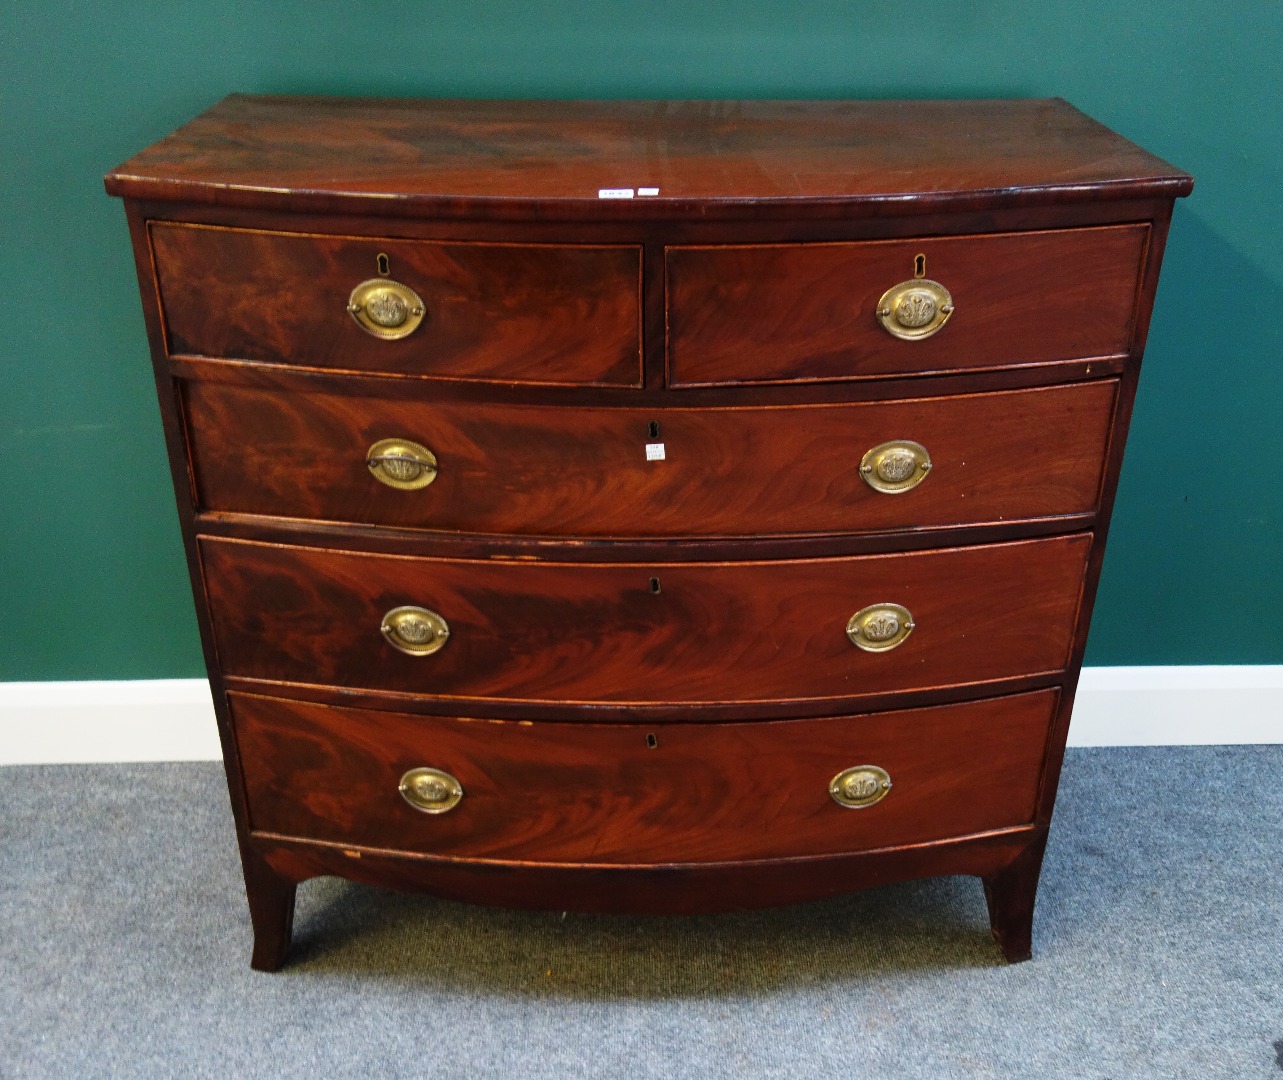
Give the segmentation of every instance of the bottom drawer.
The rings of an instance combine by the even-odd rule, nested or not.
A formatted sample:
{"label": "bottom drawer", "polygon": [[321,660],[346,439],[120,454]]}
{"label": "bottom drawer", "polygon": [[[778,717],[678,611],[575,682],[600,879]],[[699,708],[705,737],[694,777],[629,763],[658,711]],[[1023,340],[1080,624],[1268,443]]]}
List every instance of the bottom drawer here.
{"label": "bottom drawer", "polygon": [[[350,845],[465,858],[583,864],[695,863],[844,853],[944,839],[1032,822],[1056,691],[1046,690],[975,702],[837,718],[741,723],[640,725],[459,719],[370,711],[234,693],[229,698],[247,791],[251,830]],[[446,813],[426,813],[410,805],[398,790],[404,774],[418,767],[436,768],[456,778],[464,794]],[[839,805],[829,793],[836,774],[855,766],[877,766],[888,774],[892,786],[876,804],[856,809]]]}

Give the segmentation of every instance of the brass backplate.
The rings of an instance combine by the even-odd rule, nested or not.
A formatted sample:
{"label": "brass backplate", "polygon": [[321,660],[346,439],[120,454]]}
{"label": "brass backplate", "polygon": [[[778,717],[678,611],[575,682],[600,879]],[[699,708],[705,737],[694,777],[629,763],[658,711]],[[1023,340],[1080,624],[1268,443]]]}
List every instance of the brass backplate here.
{"label": "brass backplate", "polygon": [[429,767],[419,767],[407,771],[400,780],[399,789],[401,796],[415,809],[428,814],[442,814],[452,809],[460,802],[464,793],[460,783],[454,776],[445,771]]}
{"label": "brass backplate", "polygon": [[846,769],[836,775],[829,784],[829,793],[835,802],[844,808],[859,809],[870,807],[881,801],[891,790],[892,782],[887,771],[876,765],[861,765]]}
{"label": "brass backplate", "polygon": [[883,294],[875,310],[880,325],[893,336],[906,340],[919,340],[933,335],[943,327],[954,310],[951,294],[941,283],[925,278],[914,278],[897,284]]}
{"label": "brass backplate", "polygon": [[910,491],[924,480],[932,467],[929,453],[921,443],[905,439],[898,439],[881,443],[867,451],[861,460],[860,473],[865,482],[876,491],[886,494],[896,494]]}
{"label": "brass backplate", "polygon": [[394,647],[406,654],[414,656],[426,656],[437,652],[445,646],[449,638],[450,631],[445,619],[431,610],[415,606],[400,606],[387,612],[382,620],[381,631],[386,640]]}
{"label": "brass backplate", "polygon": [[367,453],[366,462],[373,476],[382,483],[391,487],[404,490],[416,490],[426,487],[436,479],[438,471],[438,460],[432,452],[419,443],[404,439],[385,439],[372,444]]}
{"label": "brass backplate", "polygon": [[853,644],[864,650],[876,652],[890,650],[901,644],[909,635],[915,627],[912,616],[906,607],[892,603],[880,603],[865,607],[850,617],[846,629],[847,636]]}
{"label": "brass backplate", "polygon": [[414,332],[426,316],[425,306],[419,296],[408,286],[387,278],[375,278],[364,281],[355,287],[349,297],[348,310],[359,326],[373,336],[388,340],[403,338]]}

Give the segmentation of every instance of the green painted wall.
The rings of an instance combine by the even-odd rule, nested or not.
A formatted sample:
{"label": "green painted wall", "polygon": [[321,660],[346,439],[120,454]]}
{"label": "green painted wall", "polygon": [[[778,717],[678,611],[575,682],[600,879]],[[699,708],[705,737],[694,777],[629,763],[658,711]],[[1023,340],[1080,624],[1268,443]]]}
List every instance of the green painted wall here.
{"label": "green painted wall", "polygon": [[0,680],[195,676],[201,665],[121,207],[102,193],[102,172],[231,91],[450,96],[825,97],[1060,96],[1198,177],[1195,195],[1177,208],[1088,657],[1093,664],[1283,663],[1283,483],[1273,462],[1283,397],[1283,91],[1283,6],[1275,0],[1214,4],[1190,0],[1000,2],[928,7],[930,18],[895,4],[770,0],[702,4],[568,0],[454,0],[450,4],[301,2],[9,3],[0,15],[0,190],[3,377],[0,408]]}

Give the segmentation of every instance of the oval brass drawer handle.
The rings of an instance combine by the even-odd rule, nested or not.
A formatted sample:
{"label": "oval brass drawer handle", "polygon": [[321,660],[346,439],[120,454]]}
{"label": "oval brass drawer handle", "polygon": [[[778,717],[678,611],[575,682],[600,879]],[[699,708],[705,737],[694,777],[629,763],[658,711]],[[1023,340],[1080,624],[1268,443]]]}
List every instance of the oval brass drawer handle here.
{"label": "oval brass drawer handle", "polygon": [[445,619],[431,610],[415,606],[401,606],[388,611],[382,619],[381,633],[391,645],[404,653],[414,656],[426,656],[437,652],[446,645],[450,632]]}
{"label": "oval brass drawer handle", "polygon": [[360,283],[351,292],[347,308],[352,317],[362,329],[376,337],[387,340],[403,338],[414,332],[425,317],[425,307],[419,296],[408,286],[387,278],[373,278]]}
{"label": "oval brass drawer handle", "polygon": [[385,485],[402,490],[416,490],[428,486],[436,479],[438,471],[438,460],[432,452],[419,443],[404,439],[384,439],[373,444],[367,452],[366,463],[374,477]]}
{"label": "oval brass drawer handle", "polygon": [[430,767],[419,767],[407,771],[400,780],[399,789],[401,796],[415,809],[427,814],[441,814],[453,809],[463,797],[463,790],[458,780],[448,772]]}
{"label": "oval brass drawer handle", "polygon": [[900,283],[885,292],[877,304],[876,313],[879,322],[886,331],[897,338],[913,341],[931,336],[941,329],[955,309],[950,292],[941,283],[925,278],[914,278]]}
{"label": "oval brass drawer handle", "polygon": [[850,617],[846,629],[847,636],[854,645],[867,651],[885,651],[897,647],[908,637],[916,625],[910,612],[903,606],[891,603],[880,603],[865,607]]}
{"label": "oval brass drawer handle", "polygon": [[869,486],[880,493],[895,494],[909,491],[924,480],[932,467],[929,453],[921,443],[905,439],[898,439],[881,443],[868,450],[861,459],[860,470],[861,476]]}
{"label": "oval brass drawer handle", "polygon": [[860,809],[870,807],[881,801],[891,790],[892,782],[887,771],[876,765],[861,765],[846,769],[836,775],[829,784],[829,794],[837,804],[845,808]]}

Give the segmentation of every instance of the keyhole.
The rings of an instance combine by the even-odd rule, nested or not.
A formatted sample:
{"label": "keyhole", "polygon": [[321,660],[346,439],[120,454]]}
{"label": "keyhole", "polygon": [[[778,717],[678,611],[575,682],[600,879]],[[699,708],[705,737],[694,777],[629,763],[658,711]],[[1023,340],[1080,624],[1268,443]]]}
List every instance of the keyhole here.
{"label": "keyhole", "polygon": [[920,253],[915,256],[914,265],[914,273],[915,277],[920,278],[924,277],[926,272],[926,259],[925,255]]}
{"label": "keyhole", "polygon": [[661,591],[661,583],[657,577],[651,577],[649,581],[650,590],[654,594],[659,594]]}
{"label": "keyhole", "polygon": [[654,439],[659,437],[660,429],[659,423],[655,421],[650,421],[648,425],[648,437]]}
{"label": "keyhole", "polygon": [[646,737],[646,744],[648,748],[653,749],[657,748],[657,736],[653,733],[648,733]]}
{"label": "keyhole", "polygon": [[377,262],[378,274],[382,276],[388,276],[390,272],[390,265],[388,255],[384,253],[377,254]]}

